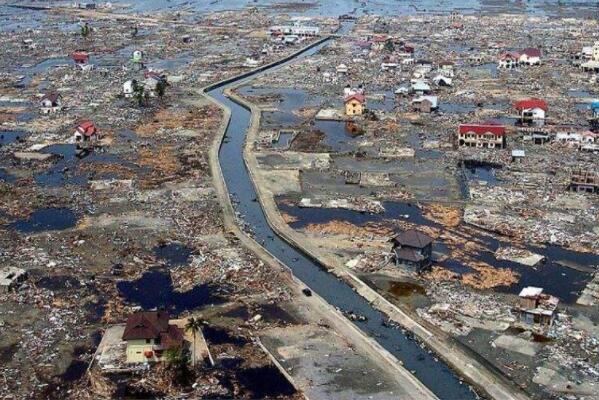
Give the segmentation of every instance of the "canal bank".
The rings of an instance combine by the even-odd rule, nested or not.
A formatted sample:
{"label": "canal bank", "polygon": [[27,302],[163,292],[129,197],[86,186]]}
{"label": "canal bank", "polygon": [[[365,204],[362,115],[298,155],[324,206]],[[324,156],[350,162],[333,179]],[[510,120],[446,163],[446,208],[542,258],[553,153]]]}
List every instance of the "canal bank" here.
{"label": "canal bank", "polygon": [[[236,128],[232,115],[231,107],[242,107],[227,100],[223,93],[224,87],[266,70],[282,64],[315,47],[325,43],[331,38],[325,38],[302,49],[286,58],[244,74],[211,85],[202,89],[200,93],[223,110],[223,119],[209,151],[209,162],[215,189],[223,210],[223,219],[226,230],[237,237],[243,246],[255,253],[260,259],[272,268],[274,273],[284,273],[293,292],[294,300],[308,310],[319,324],[326,324],[339,335],[350,342],[350,347],[365,354],[378,364],[392,373],[402,390],[402,398],[421,399],[434,399],[438,397],[432,392],[401,365],[395,357],[376,341],[359,329],[338,310],[314,291],[307,297],[303,291],[307,285],[295,276],[292,269],[264,247],[264,239],[260,243],[241,229],[238,223],[238,211],[233,207],[232,198],[236,198],[238,193],[230,193],[220,161],[224,158],[219,154],[232,128]],[[244,130],[238,147],[239,157],[227,158],[223,161],[236,160],[245,169],[242,155]],[[291,378],[280,362],[274,363],[281,369],[286,377]],[[268,351],[271,359],[276,360],[276,356]],[[306,389],[294,382],[294,386],[300,389]],[[332,275],[320,271],[333,279]],[[249,123],[249,111],[243,109],[248,115]],[[268,226],[264,219],[264,227]],[[247,182],[251,184],[247,176]],[[253,202],[249,200],[246,204]]]}
{"label": "canal bank", "polygon": [[[455,342],[446,335],[431,327],[425,327],[403,311],[389,302],[369,287],[346,268],[338,263],[333,255],[319,251],[318,244],[307,242],[304,238],[300,238],[283,220],[274,201],[273,194],[264,189],[261,180],[255,155],[251,152],[251,147],[254,143],[260,122],[260,109],[254,105],[235,95],[229,87],[224,93],[239,104],[251,111],[251,120],[247,135],[247,141],[244,147],[244,156],[247,168],[257,190],[257,195],[270,227],[280,236],[294,247],[301,250],[320,264],[325,266],[350,285],[364,298],[368,300],[374,307],[388,315],[390,319],[398,323],[415,334],[428,346],[443,358],[448,364],[490,397],[501,399],[513,399],[526,398],[526,395],[496,371],[491,370],[489,365],[482,360],[476,360]],[[416,375],[421,379],[427,380],[426,376],[420,376],[416,370]],[[442,396],[438,393],[441,398],[456,398],[451,396]],[[296,273],[297,269],[292,266],[292,270]]]}

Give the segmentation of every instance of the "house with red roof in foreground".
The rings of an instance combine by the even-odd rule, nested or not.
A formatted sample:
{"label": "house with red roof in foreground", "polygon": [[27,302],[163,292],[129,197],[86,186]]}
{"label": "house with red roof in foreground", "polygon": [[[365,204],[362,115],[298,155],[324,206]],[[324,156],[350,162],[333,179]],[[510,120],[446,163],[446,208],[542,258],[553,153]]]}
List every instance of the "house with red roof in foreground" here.
{"label": "house with red roof in foreground", "polygon": [[182,329],[173,324],[169,324],[169,316],[168,312],[162,311],[146,311],[136,313],[129,316],[123,333],[122,340],[126,342],[126,363],[133,363],[159,362],[163,360],[164,352],[169,349],[174,348],[181,348],[184,343],[184,335]]}
{"label": "house with red roof in foreground", "polygon": [[350,116],[357,115],[361,115],[363,114],[366,102],[366,96],[362,93],[354,93],[344,98],[345,107],[345,111],[346,115]]}
{"label": "house with red roof in foreground", "polygon": [[504,148],[506,144],[506,130],[505,126],[489,122],[485,122],[478,124],[460,124],[458,131],[458,146],[463,147],[492,148]]}
{"label": "house with red roof in foreground", "polygon": [[524,100],[518,101],[514,104],[514,108],[519,112],[520,116],[520,122],[524,124],[539,126],[543,126],[545,121],[546,113],[548,109],[547,103],[543,100],[536,98],[532,98]]}
{"label": "house with red roof in foreground", "polygon": [[83,121],[77,126],[73,136],[75,142],[77,143],[94,141],[98,138],[99,134],[98,130],[94,123],[88,120]]}

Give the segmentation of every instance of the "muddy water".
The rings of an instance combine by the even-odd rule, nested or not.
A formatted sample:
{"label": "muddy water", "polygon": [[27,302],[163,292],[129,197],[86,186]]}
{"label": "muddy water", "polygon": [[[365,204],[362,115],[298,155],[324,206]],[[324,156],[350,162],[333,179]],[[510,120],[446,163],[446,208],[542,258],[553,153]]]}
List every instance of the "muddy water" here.
{"label": "muddy water", "polygon": [[[398,330],[383,324],[388,319],[373,307],[345,283],[323,269],[321,265],[280,238],[269,226],[259,203],[254,200],[257,196],[243,161],[243,146],[251,115],[248,110],[224,96],[223,91],[227,85],[211,88],[208,94],[231,110],[231,119],[220,152],[221,167],[233,204],[246,224],[251,227],[255,239],[292,270],[296,276],[325,299],[328,303],[345,311],[351,311],[366,317],[366,321],[355,321],[356,326],[372,337],[381,345],[403,362],[404,366],[414,374],[420,381],[441,398],[462,399],[475,399],[475,395],[468,386],[462,384],[460,378],[443,363],[436,360],[434,356],[416,342]],[[321,48],[324,44],[308,50],[294,60],[313,54]],[[240,83],[234,80],[230,85]]]}

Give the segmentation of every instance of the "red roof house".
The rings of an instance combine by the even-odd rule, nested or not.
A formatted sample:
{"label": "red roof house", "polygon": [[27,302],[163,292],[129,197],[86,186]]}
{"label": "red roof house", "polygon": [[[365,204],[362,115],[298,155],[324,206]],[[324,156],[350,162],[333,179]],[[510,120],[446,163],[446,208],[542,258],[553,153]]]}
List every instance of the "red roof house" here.
{"label": "red roof house", "polygon": [[543,109],[541,110],[547,111],[548,107],[547,103],[543,100],[536,98],[532,98],[530,99],[522,100],[515,103],[514,104],[514,108],[519,111],[535,109],[536,108]]}
{"label": "red roof house", "polygon": [[504,136],[506,132],[506,126],[489,123],[484,123],[480,124],[459,124],[459,134],[474,133],[478,135],[482,135],[487,133],[491,133],[498,136]]}
{"label": "red roof house", "polygon": [[80,123],[77,127],[77,132],[86,137],[90,137],[97,134],[97,129],[93,122],[87,120]]}
{"label": "red roof house", "polygon": [[80,64],[84,64],[88,62],[89,60],[89,56],[86,52],[82,51],[74,51],[71,56],[75,63]]}
{"label": "red roof house", "polygon": [[151,361],[160,361],[164,350],[181,347],[184,342],[183,331],[175,325],[169,324],[169,314],[164,311],[145,311],[132,314],[128,319],[121,339],[127,342],[127,362],[131,363],[135,363]]}
{"label": "red roof house", "polygon": [[528,48],[521,50],[520,55],[525,55],[529,57],[541,57],[541,50],[537,48]]}
{"label": "red roof house", "polygon": [[354,99],[359,102],[363,104],[365,103],[366,99],[365,95],[361,93],[355,93],[345,97],[344,102],[347,103]]}

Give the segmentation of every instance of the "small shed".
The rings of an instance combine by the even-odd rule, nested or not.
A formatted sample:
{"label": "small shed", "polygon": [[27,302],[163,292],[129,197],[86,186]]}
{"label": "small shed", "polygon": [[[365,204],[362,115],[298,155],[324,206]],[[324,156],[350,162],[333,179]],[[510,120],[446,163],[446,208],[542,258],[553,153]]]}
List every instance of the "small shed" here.
{"label": "small shed", "polygon": [[135,63],[141,63],[143,59],[143,52],[140,50],[134,50],[132,56],[132,61]]}
{"label": "small shed", "polygon": [[135,80],[127,80],[123,85],[123,91],[124,97],[129,98],[133,96],[137,85],[137,81]]}
{"label": "small shed", "polygon": [[511,151],[512,158],[512,162],[521,162],[525,157],[525,151],[520,149],[515,149]]}

